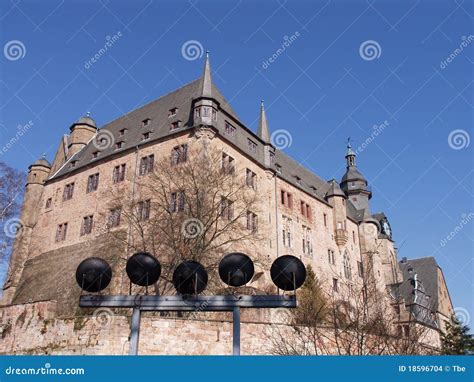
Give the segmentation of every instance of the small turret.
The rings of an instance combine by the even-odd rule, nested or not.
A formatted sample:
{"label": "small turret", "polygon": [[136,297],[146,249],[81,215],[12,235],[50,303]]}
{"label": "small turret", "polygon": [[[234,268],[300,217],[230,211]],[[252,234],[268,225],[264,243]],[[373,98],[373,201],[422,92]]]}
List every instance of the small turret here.
{"label": "small turret", "polygon": [[347,148],[347,152],[345,157],[347,162],[346,172],[340,181],[341,188],[351,201],[354,206],[359,210],[365,210],[366,214],[369,214],[369,205],[368,200],[372,197],[372,193],[367,181],[365,178],[357,168],[356,163],[356,154],[353,150],[349,139],[348,138]]}
{"label": "small turret", "polygon": [[97,133],[97,127],[95,121],[90,117],[90,113],[87,113],[86,116],[81,117],[78,121],[73,124],[70,128],[71,133],[68,142],[67,159],[71,158],[74,154],[81,150]]}
{"label": "small turret", "polygon": [[266,116],[264,105],[264,101],[262,99],[260,107],[260,112],[258,128],[257,133],[258,137],[264,142],[264,159],[266,167],[271,167],[273,164],[273,160],[275,153],[275,147],[271,143],[271,138]]}
{"label": "small turret", "polygon": [[31,165],[29,166],[29,170],[27,180],[27,186],[31,184],[36,184],[43,185],[45,181],[48,177],[50,173],[51,166],[49,162],[43,157],[39,159]]}
{"label": "small turret", "polygon": [[340,246],[345,246],[348,240],[347,221],[346,196],[339,186],[338,182],[334,178],[328,182],[329,184],[329,188],[325,195],[325,198],[329,204],[333,207],[333,220],[335,237],[336,243]]}

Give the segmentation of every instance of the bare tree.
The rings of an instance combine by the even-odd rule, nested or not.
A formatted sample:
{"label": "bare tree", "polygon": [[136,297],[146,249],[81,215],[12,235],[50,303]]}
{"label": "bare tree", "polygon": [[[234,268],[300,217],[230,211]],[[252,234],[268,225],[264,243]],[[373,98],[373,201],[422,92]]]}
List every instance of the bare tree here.
{"label": "bare tree", "polygon": [[20,226],[19,222],[11,220],[19,216],[21,204],[20,204],[23,194],[25,179],[25,174],[9,166],[5,162],[0,162],[0,225],[1,231],[0,238],[0,263],[2,267],[0,272],[4,272],[3,268],[8,262],[14,238],[16,232],[13,232]]}
{"label": "bare tree", "polygon": [[[238,250],[254,253],[258,243],[264,235],[262,227],[256,227],[262,199],[259,193],[256,179],[250,180],[246,177],[245,169],[239,169],[216,148],[196,142],[188,148],[182,146],[169,157],[146,159],[140,161],[137,173],[132,175],[134,186],[132,192],[119,188],[112,197],[108,206],[109,212],[104,229],[126,244],[128,256],[137,251],[147,251],[156,256],[162,264],[162,275],[154,290],[158,294],[172,293],[172,274],[177,265],[184,260],[193,260],[201,262],[209,272],[214,272],[218,263],[224,254],[231,250]],[[127,227],[127,235],[120,234],[116,229],[112,228],[114,216],[112,211],[120,211],[121,225]],[[209,290],[217,287],[216,281],[217,277],[209,277]]]}

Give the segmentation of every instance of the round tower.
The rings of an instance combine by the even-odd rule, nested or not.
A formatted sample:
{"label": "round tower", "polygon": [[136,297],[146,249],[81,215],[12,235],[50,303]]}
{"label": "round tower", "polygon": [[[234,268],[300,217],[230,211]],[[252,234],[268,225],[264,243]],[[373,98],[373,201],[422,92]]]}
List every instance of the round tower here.
{"label": "round tower", "polygon": [[346,171],[340,182],[341,188],[350,200],[357,210],[364,210],[367,214],[369,211],[369,200],[373,195],[366,179],[358,169],[356,165],[356,154],[352,149],[350,141],[348,140],[346,157],[345,155],[347,164]]}
{"label": "round tower", "polygon": [[69,128],[71,132],[68,143],[68,159],[72,157],[76,153],[82,149],[97,133],[97,129],[96,122],[91,118],[88,112],[87,115],[82,117]]}
{"label": "round tower", "polygon": [[325,195],[326,200],[333,208],[333,220],[335,235],[335,239],[338,246],[343,246],[347,243],[348,239],[347,222],[346,195],[341,189],[338,183],[334,178],[328,182],[329,184],[329,188]]}
{"label": "round tower", "polygon": [[4,288],[2,303],[11,304],[14,297],[17,285],[21,275],[25,263],[28,259],[28,249],[32,231],[37,222],[40,210],[42,206],[40,204],[44,188],[44,184],[50,173],[51,166],[47,160],[43,157],[32,164],[29,168],[25,190],[17,232],[13,246],[8,273]]}

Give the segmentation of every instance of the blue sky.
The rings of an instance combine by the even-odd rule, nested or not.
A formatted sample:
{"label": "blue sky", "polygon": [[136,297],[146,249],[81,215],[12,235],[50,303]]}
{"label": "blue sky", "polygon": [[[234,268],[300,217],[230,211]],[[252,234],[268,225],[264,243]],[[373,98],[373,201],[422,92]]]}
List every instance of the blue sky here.
{"label": "blue sky", "polygon": [[[472,1],[424,1],[180,1],[46,1],[3,1],[0,6],[2,54],[0,58],[0,160],[23,171],[44,152],[51,161],[60,138],[74,121],[89,111],[100,126],[198,77],[202,70],[204,50],[210,50],[214,81],[247,126],[256,129],[260,99],[264,99],[271,131],[284,128],[291,136],[291,145],[285,150],[325,179],[342,177],[345,164],[344,156],[347,137],[351,137],[355,148],[368,141],[357,157],[358,165],[373,187],[372,212],[384,211],[390,220],[401,258],[434,256],[443,269],[454,305],[462,316],[474,326],[473,289],[474,252],[473,161],[472,127],[474,42]],[[5,146],[30,120],[33,124],[13,146],[5,150]],[[88,63],[108,41],[111,46],[92,64]],[[376,136],[374,127],[386,122],[380,133]],[[197,48],[183,53],[183,45]]]}

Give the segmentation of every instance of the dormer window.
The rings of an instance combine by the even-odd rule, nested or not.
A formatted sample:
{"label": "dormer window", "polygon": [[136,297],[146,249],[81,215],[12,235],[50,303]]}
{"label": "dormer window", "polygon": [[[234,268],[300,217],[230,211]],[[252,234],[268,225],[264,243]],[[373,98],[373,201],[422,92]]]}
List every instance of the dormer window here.
{"label": "dormer window", "polygon": [[120,149],[124,147],[124,142],[122,141],[118,142],[117,142],[115,146],[116,149]]}
{"label": "dormer window", "polygon": [[300,177],[296,176],[295,177],[296,181],[298,185],[302,185],[302,179]]}
{"label": "dormer window", "polygon": [[317,189],[315,188],[317,187],[312,186],[311,189],[312,193],[315,194],[316,194]]}
{"label": "dormer window", "polygon": [[92,157],[93,159],[97,159],[99,154],[99,151],[96,151],[92,153]]}
{"label": "dormer window", "polygon": [[142,127],[145,127],[149,125],[151,120],[148,118],[146,120],[145,118],[142,122]]}
{"label": "dormer window", "polygon": [[71,168],[75,168],[77,163],[77,160],[73,160],[75,161],[71,161],[70,166]]}
{"label": "dormer window", "polygon": [[119,136],[124,136],[127,130],[125,127],[123,130],[122,128],[119,132]]}
{"label": "dormer window", "polygon": [[236,128],[226,121],[225,124],[225,131],[226,135],[233,137],[234,137],[236,132]]}
{"label": "dormer window", "polygon": [[177,115],[178,109],[179,108],[173,107],[175,108],[170,109],[168,113],[168,117],[172,117]]}
{"label": "dormer window", "polygon": [[199,118],[201,115],[201,109],[200,107],[196,107],[194,112],[195,118]]}
{"label": "dormer window", "polygon": [[145,141],[143,140],[148,140],[150,137],[150,132],[146,132],[142,134],[142,140]]}
{"label": "dormer window", "polygon": [[281,166],[278,164],[275,165],[275,166],[277,173],[281,174],[282,170]]}
{"label": "dormer window", "polygon": [[174,121],[176,122],[172,122],[170,128],[170,130],[174,130],[180,128],[181,126],[181,121]]}
{"label": "dormer window", "polygon": [[248,147],[250,152],[255,153],[256,153],[257,149],[257,144],[251,140],[249,138],[248,141]]}

